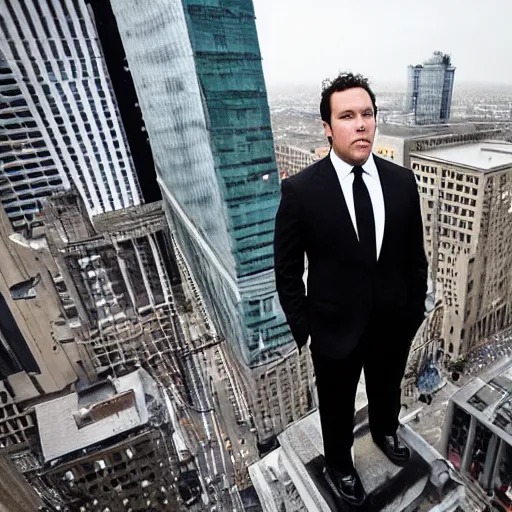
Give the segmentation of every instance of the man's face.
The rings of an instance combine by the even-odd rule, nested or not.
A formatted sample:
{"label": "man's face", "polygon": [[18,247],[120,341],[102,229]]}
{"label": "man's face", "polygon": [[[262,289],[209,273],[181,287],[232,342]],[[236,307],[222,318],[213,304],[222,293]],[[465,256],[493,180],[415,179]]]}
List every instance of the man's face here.
{"label": "man's face", "polygon": [[332,137],[332,146],[337,155],[350,165],[363,165],[371,154],[376,127],[376,122],[372,102],[368,92],[362,88],[357,87],[333,93],[330,98],[331,114],[331,124],[323,122],[326,136]]}

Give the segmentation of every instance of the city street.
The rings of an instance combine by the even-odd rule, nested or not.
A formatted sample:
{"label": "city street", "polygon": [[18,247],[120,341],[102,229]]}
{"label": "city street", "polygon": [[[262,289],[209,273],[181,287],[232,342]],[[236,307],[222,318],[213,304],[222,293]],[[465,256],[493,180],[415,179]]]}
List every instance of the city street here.
{"label": "city street", "polygon": [[[200,348],[206,335],[215,336],[207,327],[212,324],[202,302],[197,288],[181,254],[176,246],[178,264],[183,278],[182,284],[186,299],[190,300],[193,309],[188,313],[182,314],[175,323],[175,330],[180,339],[178,345],[183,348],[182,363],[191,401],[188,407],[190,422],[185,428],[193,433],[186,438],[197,440],[196,445],[190,447],[191,453],[195,456],[204,493],[203,502],[220,510],[243,510],[240,498],[235,483],[235,464],[240,468],[247,451],[246,438],[254,438],[246,426],[238,426],[237,418],[248,424],[248,408],[232,374],[228,369],[222,343],[204,348]],[[255,453],[255,443],[251,442],[251,452]]]}

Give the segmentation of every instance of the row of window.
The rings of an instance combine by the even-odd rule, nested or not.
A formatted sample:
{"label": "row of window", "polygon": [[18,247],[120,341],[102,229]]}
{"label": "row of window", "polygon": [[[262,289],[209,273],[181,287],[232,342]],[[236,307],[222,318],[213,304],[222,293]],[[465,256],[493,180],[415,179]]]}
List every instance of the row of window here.
{"label": "row of window", "polygon": [[444,199],[448,201],[457,202],[461,204],[467,205],[472,207],[476,207],[476,200],[463,196],[456,194],[446,192],[446,193],[441,191],[440,193],[439,191],[439,197],[440,199]]}
{"label": "row of window", "polygon": [[441,188],[445,188],[449,190],[453,190],[455,185],[455,190],[458,192],[462,192],[466,194],[477,195],[478,195],[478,189],[473,187],[465,186],[461,184],[455,184],[454,182],[448,181],[449,182],[442,181],[441,184]]}
{"label": "row of window", "polygon": [[[473,228],[473,222],[464,220],[462,219],[458,219],[457,217],[445,215],[440,215],[439,218],[440,221],[451,226],[472,230]],[[429,218],[430,214],[426,216]]]}
{"label": "row of window", "polygon": [[[459,192],[467,194],[478,195],[478,189],[474,188],[475,187],[464,186],[460,184],[456,184],[452,182],[441,181],[440,185],[442,189],[453,190],[455,189],[458,193]],[[435,185],[435,178],[429,178],[425,176],[416,175],[417,182],[433,186]],[[427,188],[422,186],[421,190],[424,194],[428,193]],[[430,194],[433,195],[433,193]]]}
{"label": "row of window", "polygon": [[441,211],[446,211],[455,215],[459,215],[465,217],[469,217],[473,218],[475,215],[475,211],[470,209],[466,209],[455,205],[453,205],[443,202],[440,206]]}
{"label": "row of window", "polygon": [[[479,184],[479,177],[469,174],[459,172],[442,168],[441,171],[441,178],[449,178],[453,179],[457,181],[469,183],[477,185]],[[416,163],[418,162],[412,162],[412,169],[427,173],[438,174],[438,166],[432,166]]]}
{"label": "row of window", "polygon": [[440,231],[441,236],[449,237],[460,242],[467,243],[471,243],[471,235],[459,232],[456,230],[452,230],[442,227]]}
{"label": "row of window", "polygon": [[461,182],[464,181],[478,185],[479,183],[479,178],[475,176],[446,169],[442,169],[442,177],[454,179]]}

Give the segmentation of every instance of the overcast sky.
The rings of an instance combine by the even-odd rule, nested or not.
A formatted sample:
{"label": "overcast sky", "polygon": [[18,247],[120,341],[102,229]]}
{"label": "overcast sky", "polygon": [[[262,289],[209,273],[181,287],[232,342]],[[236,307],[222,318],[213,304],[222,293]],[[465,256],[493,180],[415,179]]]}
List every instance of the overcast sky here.
{"label": "overcast sky", "polygon": [[373,83],[406,83],[407,65],[423,63],[436,49],[452,55],[452,64],[456,67],[455,77],[456,83],[483,83],[510,84],[512,90],[512,31],[510,27],[512,16],[512,0],[430,0],[426,1],[390,0],[253,0],[267,86],[271,87],[293,83],[300,85],[320,85],[322,78],[335,76],[339,70],[350,70],[368,75]]}

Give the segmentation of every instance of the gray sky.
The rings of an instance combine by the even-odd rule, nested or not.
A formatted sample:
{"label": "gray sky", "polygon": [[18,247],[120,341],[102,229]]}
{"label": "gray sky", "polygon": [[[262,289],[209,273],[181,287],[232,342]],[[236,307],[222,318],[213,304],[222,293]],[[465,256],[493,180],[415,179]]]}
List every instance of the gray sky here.
{"label": "gray sky", "polygon": [[324,77],[334,77],[340,69],[366,74],[375,83],[406,83],[407,65],[423,63],[436,49],[451,55],[456,68],[455,77],[456,83],[483,83],[510,84],[512,90],[512,31],[509,26],[512,15],[512,0],[430,0],[426,1],[388,0],[253,0],[267,86],[271,88],[282,84],[319,85]]}

